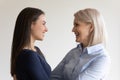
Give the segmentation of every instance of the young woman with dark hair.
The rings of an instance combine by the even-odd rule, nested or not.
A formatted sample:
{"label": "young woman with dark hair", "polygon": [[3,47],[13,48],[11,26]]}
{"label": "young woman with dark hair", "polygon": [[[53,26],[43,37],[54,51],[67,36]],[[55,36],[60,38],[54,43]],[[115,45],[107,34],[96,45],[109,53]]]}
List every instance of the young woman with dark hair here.
{"label": "young woman with dark hair", "polygon": [[34,45],[34,43],[37,39],[38,40],[42,41],[44,37],[44,35],[48,30],[46,26],[45,13],[41,10],[37,8],[27,7],[28,8],[24,8],[20,13],[17,18],[14,31],[12,46],[11,53],[11,75],[13,76],[14,80],[16,79],[19,80],[49,80],[50,75],[51,71],[51,69],[49,65],[46,61],[40,49]]}

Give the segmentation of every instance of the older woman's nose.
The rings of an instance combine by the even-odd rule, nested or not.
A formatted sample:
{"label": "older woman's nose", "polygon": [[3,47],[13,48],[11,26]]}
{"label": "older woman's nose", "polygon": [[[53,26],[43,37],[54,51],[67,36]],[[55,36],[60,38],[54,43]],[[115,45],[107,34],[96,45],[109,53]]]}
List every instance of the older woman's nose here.
{"label": "older woman's nose", "polygon": [[73,27],[72,32],[75,32],[75,27]]}

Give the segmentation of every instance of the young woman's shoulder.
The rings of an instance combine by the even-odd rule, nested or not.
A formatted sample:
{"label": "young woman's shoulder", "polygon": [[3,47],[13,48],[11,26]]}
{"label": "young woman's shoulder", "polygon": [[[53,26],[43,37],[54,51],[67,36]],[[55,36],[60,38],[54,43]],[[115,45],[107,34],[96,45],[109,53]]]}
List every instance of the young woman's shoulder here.
{"label": "young woman's shoulder", "polygon": [[23,49],[18,56],[18,59],[24,59],[22,60],[26,59],[26,60],[31,58],[35,58],[38,57],[38,53],[34,51],[27,49]]}

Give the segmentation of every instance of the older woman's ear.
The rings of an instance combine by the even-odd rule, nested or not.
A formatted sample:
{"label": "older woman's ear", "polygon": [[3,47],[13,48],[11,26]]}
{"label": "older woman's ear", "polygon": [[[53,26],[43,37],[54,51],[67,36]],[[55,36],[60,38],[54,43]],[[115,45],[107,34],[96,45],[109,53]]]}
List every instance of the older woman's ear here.
{"label": "older woman's ear", "polygon": [[94,28],[92,24],[88,24],[90,29],[90,33],[91,32],[95,29]]}

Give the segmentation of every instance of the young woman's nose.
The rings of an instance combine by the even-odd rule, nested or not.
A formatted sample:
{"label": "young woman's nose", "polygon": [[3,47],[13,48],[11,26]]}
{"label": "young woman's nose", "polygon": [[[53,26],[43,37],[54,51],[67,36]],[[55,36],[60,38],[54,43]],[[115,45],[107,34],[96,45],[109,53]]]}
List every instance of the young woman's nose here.
{"label": "young woman's nose", "polygon": [[46,26],[45,28],[45,32],[48,32],[48,28]]}

